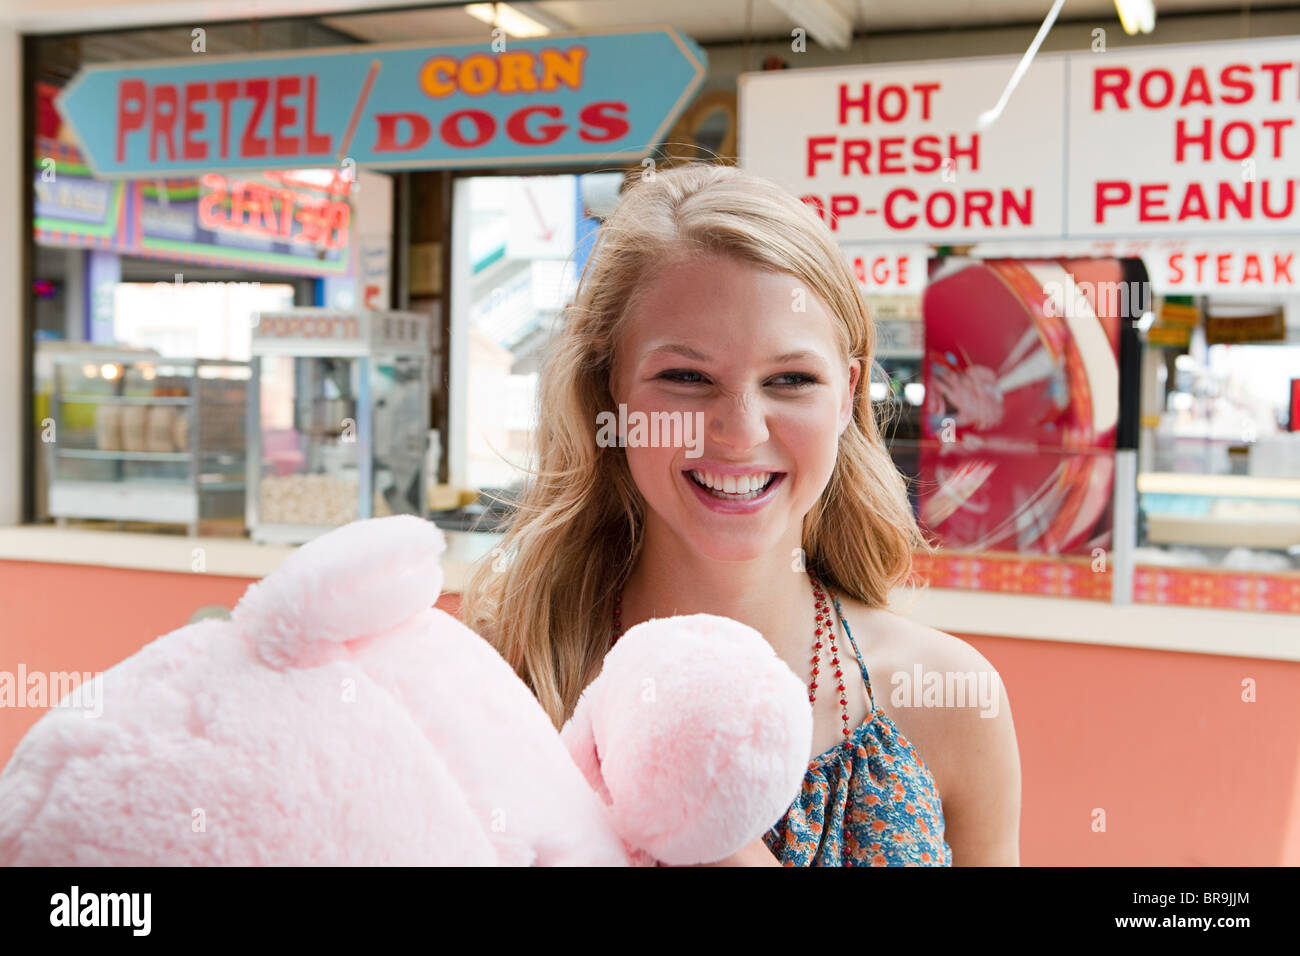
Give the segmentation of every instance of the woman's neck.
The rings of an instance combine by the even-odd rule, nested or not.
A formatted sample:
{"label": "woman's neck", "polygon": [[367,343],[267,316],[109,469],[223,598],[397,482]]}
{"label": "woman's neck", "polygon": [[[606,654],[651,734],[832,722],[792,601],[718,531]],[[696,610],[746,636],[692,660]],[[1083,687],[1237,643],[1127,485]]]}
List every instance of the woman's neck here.
{"label": "woman's neck", "polygon": [[796,559],[793,547],[778,546],[767,553],[746,561],[718,561],[693,551],[687,552],[659,546],[648,538],[624,586],[620,617],[624,631],[650,618],[706,613],[728,617],[754,628],[764,636],[782,658],[799,659],[811,647],[814,603],[810,578]]}

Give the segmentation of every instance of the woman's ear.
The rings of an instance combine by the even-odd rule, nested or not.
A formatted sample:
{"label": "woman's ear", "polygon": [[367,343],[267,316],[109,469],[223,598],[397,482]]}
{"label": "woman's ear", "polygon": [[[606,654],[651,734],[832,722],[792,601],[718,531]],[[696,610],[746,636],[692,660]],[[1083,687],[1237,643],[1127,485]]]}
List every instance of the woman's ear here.
{"label": "woman's ear", "polygon": [[860,359],[855,358],[850,361],[847,393],[842,403],[839,419],[839,433],[842,434],[852,420],[856,391],[862,373],[862,363]]}

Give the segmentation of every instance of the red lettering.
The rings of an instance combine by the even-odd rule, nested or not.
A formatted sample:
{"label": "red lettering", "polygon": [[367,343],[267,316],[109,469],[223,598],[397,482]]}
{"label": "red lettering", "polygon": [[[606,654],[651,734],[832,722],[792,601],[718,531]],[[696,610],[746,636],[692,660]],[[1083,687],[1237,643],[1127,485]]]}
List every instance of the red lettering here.
{"label": "red lettering", "polygon": [[913,166],[915,172],[932,172],[937,170],[942,166],[943,156],[938,148],[941,142],[937,136],[931,135],[923,135],[914,140],[913,149],[914,154],[928,161],[924,164],[918,163]]}
{"label": "red lettering", "polygon": [[[1159,68],[1144,72],[1139,82],[1139,98],[1144,106],[1148,108],[1162,108],[1170,103],[1174,94],[1174,81],[1171,73],[1167,69]],[[1152,97],[1149,89],[1153,79],[1158,79],[1165,85],[1161,98],[1157,99]]]}
{"label": "red lettering", "polygon": [[295,97],[301,94],[301,78],[293,75],[276,77],[275,82],[273,117],[273,133],[272,148],[275,156],[289,156],[298,155],[300,151],[300,138],[296,135],[289,135],[286,131],[298,122],[298,107],[285,102],[286,97]]}
{"label": "red lettering", "polygon": [[1130,71],[1122,66],[1113,68],[1100,68],[1095,70],[1093,87],[1094,99],[1093,112],[1102,112],[1104,96],[1110,95],[1114,98],[1117,108],[1121,110],[1129,110],[1127,91],[1132,79]]}
{"label": "red lettering", "polygon": [[[402,152],[417,149],[424,145],[430,137],[432,131],[430,121],[423,115],[416,113],[391,113],[387,114],[376,114],[377,129],[377,137],[373,148],[375,152]],[[404,140],[399,134],[402,122],[409,126],[409,130]]]}
{"label": "red lettering", "polygon": [[316,83],[316,75],[309,75],[307,79],[306,113],[305,117],[304,152],[308,155],[328,154],[331,150],[331,144],[332,140],[330,135],[318,133],[315,129]]}
{"label": "red lettering", "polygon": [[[881,120],[892,123],[901,120],[906,112],[907,106],[907,92],[899,85],[888,85],[881,90],[877,104],[877,111]],[[897,107],[892,116],[886,107],[886,98],[892,94],[897,98]]]}
{"label": "red lettering", "polygon": [[1290,217],[1294,207],[1295,189],[1295,179],[1286,179],[1284,183],[1286,201],[1285,208],[1279,211],[1274,211],[1269,201],[1272,183],[1268,180],[1263,181],[1261,191],[1261,203],[1264,214],[1267,218],[1285,219]]}
{"label": "red lettering", "polygon": [[[946,192],[938,192],[930,194],[925,205],[925,212],[928,225],[940,228],[947,228],[955,221],[957,213],[956,203],[951,194]],[[935,212],[936,201],[941,199],[947,203],[947,216],[941,219]]]}
{"label": "red lettering", "polygon": [[118,94],[117,135],[116,158],[118,163],[125,163],[125,146],[127,133],[143,129],[147,98],[147,91],[144,81],[137,79],[124,79],[119,81]]}
{"label": "red lettering", "polygon": [[1129,183],[1122,181],[1098,181],[1095,185],[1095,222],[1099,224],[1104,223],[1106,208],[1113,205],[1125,205],[1131,201],[1132,195],[1132,188]]}
{"label": "red lettering", "polygon": [[856,163],[858,167],[858,172],[864,175],[870,174],[868,163],[872,147],[871,141],[863,139],[844,140],[843,147],[842,174],[846,176],[850,175],[850,163]]}
{"label": "red lettering", "polygon": [[255,131],[260,123],[267,104],[270,90],[270,80],[265,78],[244,80],[243,95],[252,98],[254,102],[240,142],[240,156],[246,158],[267,156],[267,139],[256,135]]}
{"label": "red lettering", "polygon": [[1227,285],[1231,279],[1229,272],[1232,253],[1221,253],[1216,258],[1216,281],[1220,284]]}
{"label": "red lettering", "polygon": [[1283,277],[1289,285],[1293,281],[1291,275],[1290,270],[1295,253],[1286,254],[1285,258],[1275,253],[1273,259],[1274,283],[1277,284]]}
{"label": "red lettering", "polygon": [[226,194],[226,179],[220,175],[208,173],[202,176],[200,181],[205,193],[199,198],[198,211],[200,223],[209,228],[219,223],[220,219],[219,215],[216,211],[225,198]]}
{"label": "red lettering", "polygon": [[1185,150],[1188,144],[1196,144],[1200,146],[1202,151],[1202,161],[1210,161],[1212,154],[1211,132],[1212,120],[1208,118],[1202,119],[1202,132],[1198,135],[1188,135],[1185,130],[1186,119],[1180,117],[1176,122],[1175,133],[1175,162],[1180,163],[1185,162]]}
{"label": "red lettering", "polygon": [[[1224,126],[1220,138],[1220,149],[1226,158],[1234,160],[1240,160],[1249,156],[1254,152],[1255,144],[1255,134],[1253,126],[1247,122],[1235,121]],[[1229,137],[1238,129],[1242,130],[1246,135],[1246,142],[1243,150],[1235,152],[1230,149]]]}
{"label": "red lettering", "polygon": [[177,92],[175,86],[168,84],[159,84],[154,88],[153,95],[149,155],[151,163],[159,160],[157,147],[160,137],[164,141],[168,161],[174,161],[175,155],[174,128],[177,120]]}
{"label": "red lettering", "polygon": [[1168,263],[1172,273],[1170,278],[1172,284],[1180,284],[1184,278],[1184,273],[1181,266],[1183,255],[1182,253],[1174,253],[1169,256]]}
{"label": "red lettering", "polygon": [[[492,115],[480,110],[461,110],[449,114],[444,118],[439,128],[440,135],[446,144],[459,148],[474,148],[487,142],[495,133],[496,123]],[[467,138],[460,132],[460,123],[461,119],[468,119],[474,127],[474,138]]]}
{"label": "red lettering", "polygon": [[196,104],[208,98],[209,91],[207,82],[187,83],[184,89],[185,107],[182,140],[182,157],[186,160],[205,160],[208,156],[208,144],[204,141],[193,141],[193,134],[203,132],[205,127],[205,115],[194,108]]}
{"label": "red lettering", "polygon": [[1281,96],[1281,73],[1292,68],[1294,64],[1289,62],[1260,63],[1261,69],[1270,73],[1272,78],[1272,102],[1278,102]]}
{"label": "red lettering", "polygon": [[958,144],[958,137],[954,134],[949,136],[949,155],[955,163],[959,156],[968,156],[971,162],[970,171],[979,171],[979,133],[972,133],[969,147],[962,148]]}
{"label": "red lettering", "polygon": [[331,248],[343,248],[347,243],[350,208],[346,202],[330,202],[327,209],[326,222],[331,235],[327,242]]}
{"label": "red lettering", "polygon": [[901,162],[902,158],[901,146],[907,141],[901,137],[889,137],[880,139],[879,146],[879,172],[883,174],[899,174],[907,172],[907,167]]}
{"label": "red lettering", "polygon": [[1261,124],[1264,128],[1272,130],[1273,134],[1273,139],[1272,158],[1277,159],[1281,159],[1282,135],[1282,130],[1293,125],[1294,121],[1291,119],[1279,119],[1277,120],[1262,120]]}
{"label": "red lettering", "polygon": [[[579,121],[582,126],[578,132],[579,138],[587,142],[609,142],[626,136],[630,130],[630,124],[626,118],[628,108],[626,103],[614,101],[591,102],[579,112]],[[604,132],[590,132],[584,127],[590,127]]]}
{"label": "red lettering", "polygon": [[557,120],[564,113],[560,107],[538,105],[520,109],[510,116],[506,124],[506,133],[511,140],[524,145],[546,145],[558,139],[568,127],[562,123],[546,123],[539,126],[539,134],[536,135],[530,132],[527,126],[527,119],[534,114],[541,114]]}
{"label": "red lettering", "polygon": [[820,137],[809,137],[807,141],[806,158],[806,175],[811,178],[816,174],[816,163],[833,159],[833,153],[822,151],[821,146],[836,143],[836,136],[822,136]]}
{"label": "red lettering", "polygon": [[1188,81],[1179,104],[1184,107],[1194,102],[1200,102],[1211,106],[1213,102],[1208,86],[1207,78],[1203,67],[1193,67],[1189,72]]}
{"label": "red lettering", "polygon": [[987,190],[972,190],[967,194],[964,209],[964,226],[970,228],[973,216],[979,214],[983,220],[983,225],[990,227],[993,225],[990,213],[994,198],[992,192]]}
{"label": "red lettering", "polygon": [[214,97],[221,104],[220,133],[220,158],[229,158],[229,134],[231,126],[231,115],[230,104],[238,96],[239,88],[238,81],[233,80],[217,81],[214,85]]}
{"label": "red lettering", "polygon": [[1219,183],[1218,219],[1227,219],[1226,210],[1230,202],[1241,217],[1247,219],[1251,218],[1251,210],[1253,190],[1253,183],[1248,181],[1243,182],[1243,194],[1239,197],[1232,190],[1232,182],[1224,181]]}
{"label": "red lettering", "polygon": [[838,219],[844,215],[855,215],[859,210],[859,201],[857,195],[847,194],[831,195],[831,229],[835,230],[838,226]]}
{"label": "red lettering", "polygon": [[1010,189],[1003,189],[1001,195],[1002,212],[1001,225],[1005,227],[1010,224],[1011,213],[1014,212],[1020,224],[1027,225],[1033,225],[1033,188],[1026,188],[1023,195],[1023,199],[1019,200]]}
{"label": "red lettering", "polygon": [[800,197],[800,201],[814,209],[822,221],[826,221],[824,205],[819,197],[815,195],[805,195]]}
{"label": "red lettering", "polygon": [[910,189],[905,188],[893,190],[885,196],[883,215],[888,226],[892,228],[904,229],[909,228],[917,222],[917,216],[913,213],[905,219],[895,216],[893,206],[896,199],[903,199],[914,203],[917,199],[916,193]]}
{"label": "red lettering", "polygon": [[1181,207],[1177,217],[1179,221],[1194,217],[1209,221],[1210,215],[1200,182],[1193,181],[1188,187]]}
{"label": "red lettering", "polygon": [[1141,184],[1139,188],[1139,221],[1169,221],[1169,215],[1154,211],[1158,208],[1163,209],[1165,200],[1164,195],[1168,188],[1168,184]]}
{"label": "red lettering", "polygon": [[922,120],[930,120],[930,94],[942,88],[939,83],[918,83],[913,85],[913,90],[921,95],[922,105]]}
{"label": "red lettering", "polygon": [[1221,71],[1220,80],[1222,85],[1237,91],[1237,95],[1233,98],[1225,94],[1220,95],[1221,102],[1228,104],[1240,104],[1248,101],[1253,96],[1254,90],[1253,83],[1248,79],[1239,79],[1238,74],[1244,73],[1248,78],[1251,71],[1250,65],[1242,64],[1233,64],[1226,67]]}
{"label": "red lettering", "polygon": [[247,184],[242,181],[231,181],[228,185],[231,200],[229,218],[231,225],[242,226],[244,215],[244,204],[247,197]]}
{"label": "red lettering", "polygon": [[1257,255],[1249,253],[1246,257],[1242,278],[1243,284],[1250,281],[1254,281],[1259,283],[1263,283],[1261,264]]}

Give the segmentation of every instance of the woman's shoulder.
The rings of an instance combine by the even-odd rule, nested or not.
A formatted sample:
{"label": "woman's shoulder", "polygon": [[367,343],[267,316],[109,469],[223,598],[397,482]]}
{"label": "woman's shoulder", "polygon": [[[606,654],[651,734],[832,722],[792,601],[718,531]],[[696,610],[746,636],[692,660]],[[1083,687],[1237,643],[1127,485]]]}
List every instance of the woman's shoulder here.
{"label": "woman's shoulder", "polygon": [[974,755],[1002,749],[1006,740],[1014,740],[1009,703],[998,672],[983,654],[963,639],[885,608],[873,608],[855,600],[841,598],[842,607],[871,679],[874,706],[881,708],[904,736],[910,739],[929,766],[942,793],[952,794],[957,784],[974,772],[969,763]]}
{"label": "woman's shoulder", "polygon": [[941,630],[924,624],[888,608],[875,608],[847,595],[840,595],[841,605],[856,642],[864,654],[883,659],[888,667],[914,668],[919,663],[923,670],[939,671],[993,669],[987,659],[967,641]]}

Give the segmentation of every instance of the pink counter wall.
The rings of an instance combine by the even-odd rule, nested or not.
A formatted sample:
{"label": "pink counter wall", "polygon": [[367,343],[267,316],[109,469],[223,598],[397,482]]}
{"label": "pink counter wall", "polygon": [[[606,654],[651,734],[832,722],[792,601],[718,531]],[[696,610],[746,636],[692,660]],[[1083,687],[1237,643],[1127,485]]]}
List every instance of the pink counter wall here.
{"label": "pink counter wall", "polygon": [[[1022,863],[1031,865],[1300,865],[1300,663],[1006,638],[962,635],[995,665],[1009,690],[1020,744],[1023,776]],[[103,671],[155,637],[185,624],[197,608],[214,603],[230,608],[253,580],[44,563],[0,561],[0,669],[15,671],[21,661],[28,671]],[[15,745],[40,713],[26,708],[0,708],[0,764],[7,761]],[[1254,678],[1257,703],[1242,703],[1242,680]],[[1105,810],[1106,832],[1092,831],[1095,808]],[[448,595],[438,603],[454,614],[459,601]]]}

